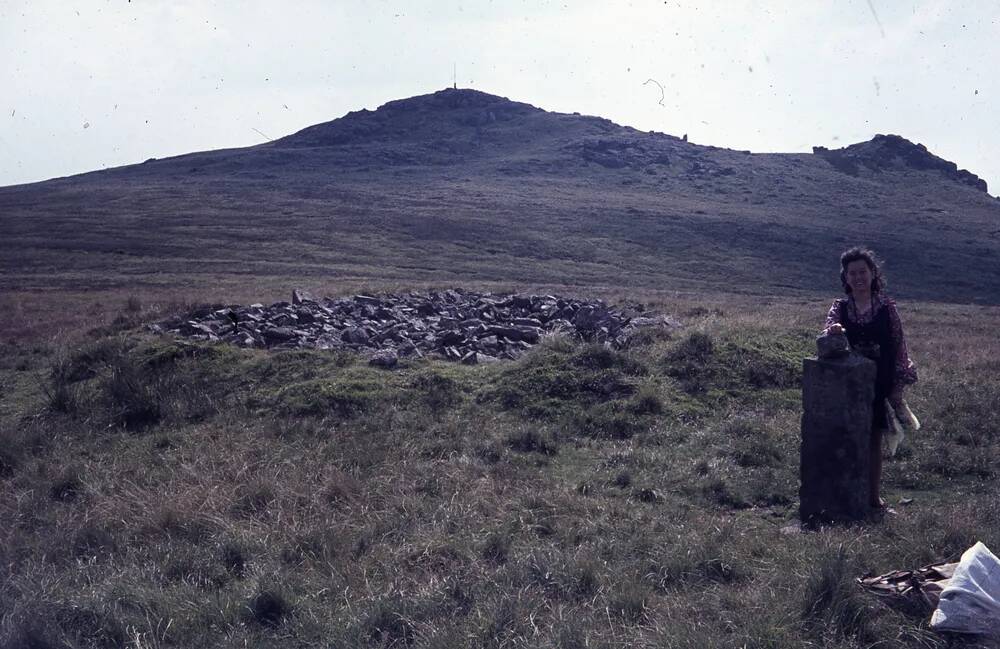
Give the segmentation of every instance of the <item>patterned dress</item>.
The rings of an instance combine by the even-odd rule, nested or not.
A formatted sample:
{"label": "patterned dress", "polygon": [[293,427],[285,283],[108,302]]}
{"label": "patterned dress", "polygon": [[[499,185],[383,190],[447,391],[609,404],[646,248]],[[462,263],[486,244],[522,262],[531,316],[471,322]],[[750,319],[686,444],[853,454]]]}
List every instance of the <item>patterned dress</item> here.
{"label": "patterned dress", "polygon": [[875,361],[877,365],[876,389],[873,417],[873,428],[889,429],[888,411],[885,406],[886,398],[895,405],[901,401],[904,387],[917,381],[916,369],[909,357],[903,329],[894,300],[885,295],[877,294],[872,296],[869,310],[861,314],[852,297],[837,299],[830,308],[825,325],[827,329],[834,324],[840,324],[844,329],[852,348]]}

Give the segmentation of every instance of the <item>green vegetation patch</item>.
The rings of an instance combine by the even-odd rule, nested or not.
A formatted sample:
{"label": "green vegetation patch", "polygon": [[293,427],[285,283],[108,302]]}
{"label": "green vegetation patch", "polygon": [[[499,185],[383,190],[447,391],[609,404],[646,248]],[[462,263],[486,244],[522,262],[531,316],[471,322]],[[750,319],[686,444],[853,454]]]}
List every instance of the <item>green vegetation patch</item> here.
{"label": "green vegetation patch", "polygon": [[286,384],[338,374],[342,369],[357,365],[360,357],[356,354],[345,352],[334,352],[319,350],[284,350],[284,351],[256,353],[247,365],[246,371],[258,382],[273,386]]}
{"label": "green vegetation patch", "polygon": [[803,358],[815,354],[815,333],[806,331],[785,332],[762,329],[744,330],[737,329],[715,333],[696,331],[689,333],[667,349],[662,357],[661,368],[664,373],[673,378],[684,392],[693,396],[722,398],[733,397],[744,399],[758,397],[762,392],[796,390],[796,395],[801,382]]}
{"label": "green vegetation patch", "polygon": [[490,385],[486,386],[479,395],[482,401],[496,404],[505,409],[518,410],[528,417],[549,418],[559,417],[581,407],[628,397],[637,391],[639,378],[648,372],[646,367],[623,352],[607,349],[597,345],[576,346],[560,344],[538,346],[520,359],[501,368]]}
{"label": "green vegetation patch", "polygon": [[409,407],[424,409],[437,416],[454,411],[469,403],[472,396],[483,386],[494,381],[492,368],[485,366],[469,366],[434,360],[424,360],[416,363],[406,374],[404,395]]}
{"label": "green vegetation patch", "polygon": [[[222,377],[229,374],[248,357],[249,352],[227,345],[207,344],[165,339],[153,339],[136,343],[133,350],[137,362],[153,370],[175,370],[186,367],[197,370],[200,375],[207,377],[211,376]],[[130,350],[126,341],[120,345],[119,349]]]}
{"label": "green vegetation patch", "polygon": [[269,404],[279,411],[291,415],[323,416],[334,415],[342,417],[349,417],[369,410],[377,404],[387,402],[393,398],[391,392],[385,382],[373,377],[364,375],[323,379],[317,379],[293,383],[277,390]]}

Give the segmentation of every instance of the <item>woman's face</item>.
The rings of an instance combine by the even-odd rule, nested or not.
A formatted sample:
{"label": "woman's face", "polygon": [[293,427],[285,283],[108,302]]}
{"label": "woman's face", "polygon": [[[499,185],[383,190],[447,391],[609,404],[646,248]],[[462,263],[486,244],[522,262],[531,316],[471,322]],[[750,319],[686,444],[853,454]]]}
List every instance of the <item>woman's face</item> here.
{"label": "woman's face", "polygon": [[862,259],[858,259],[848,263],[846,270],[847,281],[853,292],[868,293],[871,289],[872,277],[872,273],[866,261]]}

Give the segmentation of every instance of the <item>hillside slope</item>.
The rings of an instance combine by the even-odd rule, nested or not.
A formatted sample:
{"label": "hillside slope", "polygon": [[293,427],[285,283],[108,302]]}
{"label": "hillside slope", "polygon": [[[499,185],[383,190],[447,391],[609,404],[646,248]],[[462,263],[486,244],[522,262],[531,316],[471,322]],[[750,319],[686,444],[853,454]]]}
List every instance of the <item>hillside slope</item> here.
{"label": "hillside slope", "polygon": [[669,135],[642,132],[595,117],[554,113],[476,91],[451,89],[386,104],[375,111],[360,111],[259,146],[197,153],[28,185],[0,188],[0,286],[5,290],[38,288],[157,287],[237,280],[248,276],[302,281],[331,276],[390,282],[554,284],[764,292],[835,291],[836,254],[846,245],[866,242],[887,258],[895,292],[909,297],[1000,303],[1000,203],[986,193],[983,181],[900,137],[884,136],[834,152],[818,148],[815,154],[759,154],[697,145]]}

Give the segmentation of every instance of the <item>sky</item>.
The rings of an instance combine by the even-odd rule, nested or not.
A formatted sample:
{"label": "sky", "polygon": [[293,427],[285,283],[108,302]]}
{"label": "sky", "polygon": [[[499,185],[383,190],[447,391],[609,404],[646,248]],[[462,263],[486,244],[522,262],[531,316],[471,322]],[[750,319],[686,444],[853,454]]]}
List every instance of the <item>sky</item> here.
{"label": "sky", "polygon": [[369,1],[0,0],[0,186],[24,183],[197,151],[254,145],[363,108],[374,109],[388,101],[432,92],[456,84],[556,111],[598,115],[637,129],[687,135],[692,142],[757,152],[809,152],[814,145],[836,148],[869,139],[878,133],[898,133],[984,178],[995,196],[1000,190],[1000,133],[997,104],[1000,93],[1000,2],[937,0],[590,1]]}

